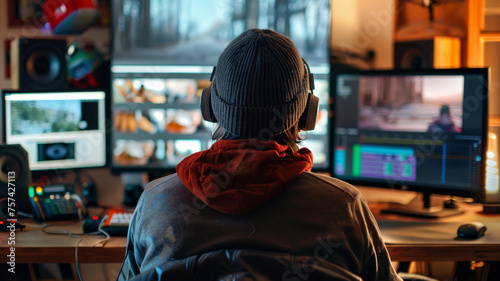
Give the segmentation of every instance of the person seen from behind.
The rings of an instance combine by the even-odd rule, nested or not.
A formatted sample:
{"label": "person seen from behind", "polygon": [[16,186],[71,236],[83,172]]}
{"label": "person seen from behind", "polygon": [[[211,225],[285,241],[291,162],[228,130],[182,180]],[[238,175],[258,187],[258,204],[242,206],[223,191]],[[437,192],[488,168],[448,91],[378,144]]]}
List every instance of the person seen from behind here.
{"label": "person seen from behind", "polygon": [[177,165],[175,174],[157,179],[148,184],[137,206],[129,229],[127,251],[118,280],[361,280],[400,280],[394,269],[374,218],[360,192],[350,184],[328,176],[312,173],[313,155],[307,148],[299,148],[299,132],[315,120],[317,111],[309,68],[290,39],[272,30],[251,29],[246,31],[230,42],[220,56],[214,72],[211,86],[202,93],[202,104],[205,119],[217,122],[213,137],[216,141],[209,149],[190,155]]}

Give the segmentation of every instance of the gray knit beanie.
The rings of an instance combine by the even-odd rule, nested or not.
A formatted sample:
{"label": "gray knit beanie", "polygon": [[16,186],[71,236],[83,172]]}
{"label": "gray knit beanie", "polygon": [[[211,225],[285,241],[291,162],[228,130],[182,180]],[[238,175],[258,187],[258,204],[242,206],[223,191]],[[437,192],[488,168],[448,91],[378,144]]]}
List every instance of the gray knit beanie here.
{"label": "gray knit beanie", "polygon": [[307,71],[298,50],[291,40],[285,36],[271,30],[250,29],[246,31],[230,42],[219,58],[211,85],[211,103],[214,115],[222,127],[229,132],[243,138],[257,138],[261,139],[273,136],[285,131],[297,123],[307,104],[309,84]]}

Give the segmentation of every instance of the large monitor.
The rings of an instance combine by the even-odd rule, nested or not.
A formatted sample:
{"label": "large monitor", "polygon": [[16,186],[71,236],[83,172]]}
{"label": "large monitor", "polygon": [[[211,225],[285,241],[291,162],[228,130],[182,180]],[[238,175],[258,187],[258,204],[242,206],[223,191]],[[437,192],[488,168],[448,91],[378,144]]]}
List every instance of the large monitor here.
{"label": "large monitor", "polygon": [[330,0],[309,0],[295,3],[272,0],[241,1],[169,0],[155,0],[139,1],[122,0],[113,2],[112,107],[113,126],[111,142],[113,171],[172,171],[183,158],[195,152],[209,148],[213,142],[211,136],[214,125],[202,120],[199,104],[200,91],[208,85],[211,72],[218,58],[228,43],[247,28],[270,28],[288,36],[297,46],[301,54],[308,63],[315,78],[315,93],[320,99],[320,110],[316,129],[309,133],[302,145],[312,150],[314,157],[314,169],[327,171],[329,163],[328,141],[329,135],[329,66]]}
{"label": "large monitor", "polygon": [[433,193],[478,198],[482,192],[484,184],[484,167],[487,136],[488,112],[487,100],[488,96],[488,69],[434,69],[430,70],[393,70],[355,71],[348,73],[332,73],[334,97],[332,133],[333,163],[331,170],[334,177],[356,184],[414,190],[424,193],[424,208],[420,210],[413,209],[418,216],[437,216],[451,214],[453,210],[437,211],[433,214],[429,204],[429,194]]}
{"label": "large monitor", "polygon": [[96,90],[80,91],[53,91],[49,92],[17,91],[3,90],[4,120],[4,141],[8,144],[20,144],[28,153],[30,171],[41,171],[69,169],[106,166],[106,158],[105,92]]}

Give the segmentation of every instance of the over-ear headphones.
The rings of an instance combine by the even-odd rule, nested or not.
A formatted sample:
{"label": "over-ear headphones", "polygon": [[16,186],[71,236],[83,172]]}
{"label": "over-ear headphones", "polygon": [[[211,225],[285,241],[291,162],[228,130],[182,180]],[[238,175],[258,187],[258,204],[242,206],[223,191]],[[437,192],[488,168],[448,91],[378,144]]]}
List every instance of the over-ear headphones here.
{"label": "over-ear headphones", "polygon": [[[318,110],[319,110],[319,98],[313,94],[314,87],[314,75],[310,71],[310,69],[306,61],[302,58],[307,73],[309,82],[308,97],[306,106],[302,114],[299,119],[298,124],[299,129],[304,130],[314,130],[316,122]],[[218,122],[214,114],[211,103],[211,85],[206,87],[202,91],[200,102],[201,112],[204,120],[215,123]],[[214,77],[215,75],[216,67],[214,67],[209,81],[213,82]]]}
{"label": "over-ear headphones", "polygon": [[[200,106],[203,119],[210,122],[215,123],[217,122],[215,115],[214,115],[211,103],[211,85],[209,85],[202,90],[202,92],[200,100]],[[215,65],[214,67],[210,78],[210,82],[212,82],[215,74],[216,69]]]}
{"label": "over-ear headphones", "polygon": [[314,130],[316,122],[318,112],[319,108],[319,98],[312,93],[315,88],[314,81],[314,76],[311,72],[309,66],[306,61],[302,59],[309,77],[309,87],[308,98],[306,106],[303,113],[299,119],[298,128],[304,130]]}

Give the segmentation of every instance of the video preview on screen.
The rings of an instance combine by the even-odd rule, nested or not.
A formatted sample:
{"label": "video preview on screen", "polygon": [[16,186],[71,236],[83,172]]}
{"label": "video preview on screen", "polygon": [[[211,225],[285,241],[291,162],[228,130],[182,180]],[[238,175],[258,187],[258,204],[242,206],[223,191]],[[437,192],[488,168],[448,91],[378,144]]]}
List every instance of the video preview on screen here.
{"label": "video preview on screen", "polygon": [[105,96],[105,91],[73,91],[69,90],[57,92],[4,92],[5,110],[5,127],[6,143],[22,145],[29,155],[30,170],[52,170],[102,166],[106,164]]}
{"label": "video preview on screen", "polygon": [[359,82],[359,101],[360,105],[358,113],[358,128],[368,130],[397,131],[420,132],[436,132],[461,133],[462,125],[464,85],[464,76],[454,76],[426,77],[422,76],[378,77],[360,77]]}
{"label": "video preview on screen", "polygon": [[93,114],[88,114],[88,112],[97,112],[98,105],[98,101],[62,100],[29,100],[23,101],[13,101],[10,103],[12,112],[11,125],[11,135],[27,135],[51,133],[59,133],[98,129],[98,122],[97,118],[93,118]]}
{"label": "video preview on screen", "polygon": [[144,64],[150,63],[176,65],[215,65],[219,56],[230,41],[247,29],[253,28],[272,29],[291,38],[306,61],[311,65],[328,63],[328,52],[330,28],[330,0],[287,1],[271,0],[252,0],[242,1],[220,0],[211,1],[201,0],[146,0],[142,1],[130,0],[113,1],[114,53],[114,58],[120,60],[138,61]]}

